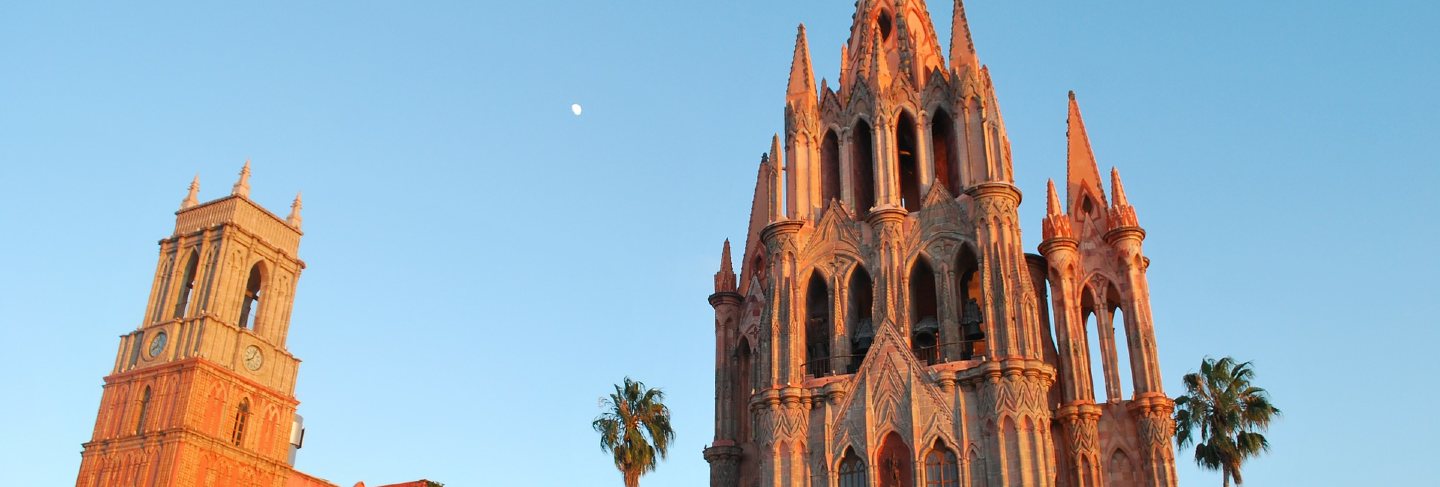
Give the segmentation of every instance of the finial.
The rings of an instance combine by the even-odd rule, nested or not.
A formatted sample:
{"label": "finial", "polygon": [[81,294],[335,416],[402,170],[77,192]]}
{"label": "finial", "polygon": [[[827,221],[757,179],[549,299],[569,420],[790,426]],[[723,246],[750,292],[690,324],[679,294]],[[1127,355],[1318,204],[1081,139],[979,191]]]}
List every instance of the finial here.
{"label": "finial", "polygon": [[239,178],[232,188],[232,195],[236,195],[246,197],[248,198],[250,189],[249,184],[249,178],[251,173],[250,168],[250,160],[247,159],[239,175]]}
{"label": "finial", "polygon": [[292,203],[291,207],[291,211],[286,220],[288,224],[297,229],[300,229],[302,224],[301,210],[303,206],[301,192],[298,192]]}
{"label": "finial", "polygon": [[181,202],[180,209],[186,209],[198,205],[198,196],[199,184],[198,173],[197,173],[190,184],[186,198]]}
{"label": "finial", "polygon": [[737,280],[733,270],[731,255],[730,241],[726,239],[723,246],[720,269],[715,275],[715,292],[734,292],[737,287]]}
{"label": "finial", "polygon": [[781,152],[781,143],[777,132],[772,139],[772,144],[770,152],[770,159],[775,166],[776,170],[779,171],[784,169],[784,165],[780,162],[781,160],[780,156]]}
{"label": "finial", "polygon": [[809,55],[805,28],[802,22],[798,29],[787,87],[786,104],[797,105],[807,108],[815,107],[817,94],[815,89],[814,78]]}
{"label": "finial", "polygon": [[1049,179],[1047,182],[1047,215],[1052,216],[1057,216],[1062,214],[1060,203],[1053,179]]}
{"label": "finial", "polygon": [[1125,195],[1119,172],[1117,168],[1112,166],[1111,177],[1111,195],[1113,199],[1113,206],[1119,207],[1128,206],[1128,200]]}
{"label": "finial", "polygon": [[979,67],[978,57],[975,51],[962,0],[955,0],[953,9],[950,54],[951,64],[959,71],[963,67],[969,70],[975,70]]}

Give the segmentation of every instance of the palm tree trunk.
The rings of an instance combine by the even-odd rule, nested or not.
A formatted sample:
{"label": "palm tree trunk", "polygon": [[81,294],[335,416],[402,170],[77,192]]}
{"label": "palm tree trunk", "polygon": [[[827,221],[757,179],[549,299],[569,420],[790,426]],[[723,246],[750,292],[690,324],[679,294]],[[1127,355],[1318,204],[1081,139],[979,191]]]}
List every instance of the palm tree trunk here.
{"label": "palm tree trunk", "polygon": [[640,472],[637,470],[632,470],[623,472],[625,487],[638,487],[639,485]]}
{"label": "palm tree trunk", "polygon": [[1230,470],[1228,467],[1223,467],[1222,470],[1223,487],[1230,487],[1230,477],[1231,479]]}

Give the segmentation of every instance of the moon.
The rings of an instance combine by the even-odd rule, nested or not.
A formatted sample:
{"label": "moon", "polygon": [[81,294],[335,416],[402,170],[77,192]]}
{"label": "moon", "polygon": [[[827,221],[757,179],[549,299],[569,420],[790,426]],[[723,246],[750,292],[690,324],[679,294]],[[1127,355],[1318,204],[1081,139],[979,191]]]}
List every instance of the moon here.
{"label": "moon", "polygon": [[575,116],[580,116],[583,110],[581,105],[577,103],[578,104],[572,104],[570,108],[572,112]]}

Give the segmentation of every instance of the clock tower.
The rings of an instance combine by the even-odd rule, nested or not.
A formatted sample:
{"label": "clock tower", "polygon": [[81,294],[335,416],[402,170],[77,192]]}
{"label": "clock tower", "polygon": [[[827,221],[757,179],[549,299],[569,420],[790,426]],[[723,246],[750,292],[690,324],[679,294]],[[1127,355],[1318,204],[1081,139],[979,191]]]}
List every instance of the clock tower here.
{"label": "clock tower", "polygon": [[177,212],[174,232],[159,242],[160,251],[149,299],[138,327],[121,336],[113,369],[106,378],[92,438],[84,445],[77,486],[200,486],[231,485],[281,487],[292,481],[293,448],[297,443],[294,387],[300,360],[287,351],[286,342],[296,282],[306,264],[297,255],[301,235],[300,198],[295,199],[288,218],[280,218],[249,199],[249,165],[248,161],[229,195],[209,202],[198,202],[198,177]]}

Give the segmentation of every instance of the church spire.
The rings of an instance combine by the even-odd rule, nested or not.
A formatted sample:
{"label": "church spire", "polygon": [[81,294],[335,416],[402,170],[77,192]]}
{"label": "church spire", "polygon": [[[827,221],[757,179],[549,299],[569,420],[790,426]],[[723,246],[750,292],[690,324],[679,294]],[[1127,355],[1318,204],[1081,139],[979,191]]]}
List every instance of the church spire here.
{"label": "church spire", "polygon": [[198,201],[199,181],[197,172],[190,184],[186,198],[181,202],[180,209],[186,209],[197,205]]}
{"label": "church spire", "polygon": [[298,191],[291,205],[291,211],[285,220],[288,224],[297,229],[300,229],[303,220],[301,216],[302,202],[301,193]]}
{"label": "church spire", "polygon": [[1062,210],[1053,179],[1047,181],[1047,214],[1042,221],[1042,238],[1047,242],[1057,238],[1069,238],[1073,237],[1069,220]]}
{"label": "church spire", "polygon": [[1089,193],[1092,198],[1099,199],[1095,203],[1105,206],[1105,194],[1101,185],[1098,169],[1074,92],[1072,90],[1069,94],[1069,110],[1067,121],[1068,154],[1067,159],[1067,206],[1073,213],[1084,194]]}
{"label": "church spire", "polygon": [[1053,179],[1047,179],[1047,216],[1058,216],[1063,215],[1058,196]]}
{"label": "church spire", "polygon": [[786,99],[787,103],[798,109],[815,107],[817,103],[816,99],[817,95],[809,52],[805,27],[803,23],[798,26],[788,83]]}
{"label": "church spire", "polygon": [[964,9],[963,0],[955,0],[952,19],[952,27],[949,57],[952,65],[958,73],[967,69],[976,71],[979,67],[978,55],[976,53]]}
{"label": "church spire", "polygon": [[251,173],[250,168],[250,160],[247,159],[239,175],[239,178],[232,188],[232,195],[242,196],[248,198],[250,189],[249,182],[249,178]]}
{"label": "church spire", "polygon": [[772,144],[770,152],[762,156],[762,174],[766,178],[767,194],[769,201],[768,222],[774,222],[784,220],[786,215],[785,197],[783,187],[782,173],[784,168],[781,158],[781,148],[779,135],[775,134],[772,139]]}
{"label": "church spire", "polygon": [[1113,204],[1110,211],[1111,219],[1111,226],[1115,228],[1128,227],[1139,227],[1138,220],[1136,216],[1134,208],[1128,203],[1128,199],[1125,194],[1123,185],[1117,168],[1112,167],[1111,176],[1111,194],[1113,197]]}
{"label": "church spire", "polygon": [[715,275],[715,293],[728,292],[735,292],[737,288],[737,280],[733,268],[730,241],[726,239],[723,246],[720,267],[719,271]]}

